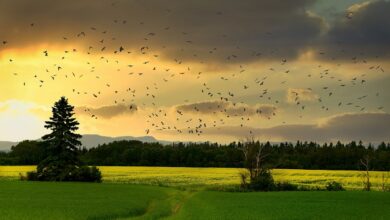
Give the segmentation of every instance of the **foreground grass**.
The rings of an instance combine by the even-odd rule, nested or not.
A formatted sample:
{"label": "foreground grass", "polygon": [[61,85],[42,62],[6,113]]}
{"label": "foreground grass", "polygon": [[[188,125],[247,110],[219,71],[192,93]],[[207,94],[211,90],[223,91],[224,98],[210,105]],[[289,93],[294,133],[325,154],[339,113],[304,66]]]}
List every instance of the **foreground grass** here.
{"label": "foreground grass", "polygon": [[390,219],[390,193],[349,191],[339,192],[269,192],[235,193],[211,191],[184,191],[166,187],[103,183],[102,184],[90,183],[27,182],[15,181],[0,181],[0,219],[14,220],[19,219],[38,220],[54,219],[64,220],[70,219],[81,220],[126,219],[220,219],[376,219]]}
{"label": "foreground grass", "polygon": [[[176,167],[135,167],[125,166],[121,167],[109,166],[100,166],[103,176],[103,181],[107,182],[141,184],[168,186],[178,186],[187,187],[192,186],[223,187],[237,185],[240,183],[239,173],[241,169],[231,168],[198,168]],[[352,190],[358,190],[362,189],[362,173],[358,171],[313,170],[285,169],[274,169],[272,172],[276,181],[285,181],[302,186],[311,187],[324,187],[327,182],[334,181],[341,182],[345,188]],[[28,171],[34,170],[36,166],[0,166],[0,179],[6,179],[15,180],[19,178],[19,173],[24,174]],[[371,176],[372,188],[375,190],[380,190],[382,182],[383,173],[387,179],[386,185],[390,187],[390,173],[386,172],[370,171]]]}
{"label": "foreground grass", "polygon": [[243,193],[211,192],[205,191],[195,195],[185,203],[178,214],[171,219],[230,219],[234,220],[239,219],[338,219],[384,219],[390,219],[390,194],[379,192],[359,192],[355,191],[333,192],[273,192]]}
{"label": "foreground grass", "polygon": [[[14,220],[29,219],[54,219],[58,220],[73,219],[86,219],[90,220],[111,219],[135,217],[140,216],[157,218],[171,214],[171,205],[167,199],[176,191],[168,188],[135,185],[83,183],[61,183],[37,182],[0,181],[0,219]],[[152,206],[159,201],[159,207]]]}

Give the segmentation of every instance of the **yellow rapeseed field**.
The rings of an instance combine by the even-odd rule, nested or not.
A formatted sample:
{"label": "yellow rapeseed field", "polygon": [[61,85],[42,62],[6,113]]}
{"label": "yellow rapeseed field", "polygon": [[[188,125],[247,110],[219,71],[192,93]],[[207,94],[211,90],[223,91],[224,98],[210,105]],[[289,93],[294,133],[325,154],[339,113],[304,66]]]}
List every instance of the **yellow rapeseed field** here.
{"label": "yellow rapeseed field", "polygon": [[[199,168],[177,167],[161,167],[113,166],[103,166],[99,167],[102,172],[104,182],[130,183],[137,184],[146,184],[170,186],[223,186],[236,185],[240,183],[239,173],[243,171],[242,169],[232,168]],[[362,172],[358,171],[313,170],[289,169],[275,169],[272,171],[275,181],[285,181],[303,186],[314,187],[324,187],[327,182],[334,181],[341,182],[346,189],[362,189]],[[4,179],[13,180],[18,179],[20,175],[25,175],[26,172],[35,170],[35,166],[0,166],[0,179]],[[390,186],[390,176],[389,172],[369,171],[373,189],[380,190],[382,183]]]}

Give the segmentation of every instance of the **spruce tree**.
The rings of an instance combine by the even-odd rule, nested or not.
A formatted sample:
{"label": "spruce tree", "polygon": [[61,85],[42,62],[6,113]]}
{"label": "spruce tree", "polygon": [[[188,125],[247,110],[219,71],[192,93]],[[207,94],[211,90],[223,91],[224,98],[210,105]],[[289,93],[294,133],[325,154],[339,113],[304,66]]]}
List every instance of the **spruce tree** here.
{"label": "spruce tree", "polygon": [[53,155],[58,155],[69,163],[78,164],[77,155],[77,150],[81,143],[79,140],[82,136],[78,134],[74,133],[78,128],[79,123],[77,121],[73,116],[74,114],[74,107],[68,104],[68,100],[64,97],[61,97],[61,99],[55,103],[52,109],[53,114],[50,120],[45,122],[46,123],[45,128],[52,130],[50,134],[45,135],[41,138],[48,144],[50,153]]}
{"label": "spruce tree", "polygon": [[74,107],[70,105],[65,97],[61,97],[60,100],[55,103],[52,109],[52,116],[49,121],[45,122],[45,128],[50,129],[51,133],[43,136],[42,138],[44,142],[46,142],[48,157],[39,163],[37,175],[39,179],[53,181],[66,181],[72,178],[73,175],[80,164],[77,154],[78,147],[82,145],[79,140],[82,136],[74,132],[78,129],[79,122],[73,117],[74,113]]}

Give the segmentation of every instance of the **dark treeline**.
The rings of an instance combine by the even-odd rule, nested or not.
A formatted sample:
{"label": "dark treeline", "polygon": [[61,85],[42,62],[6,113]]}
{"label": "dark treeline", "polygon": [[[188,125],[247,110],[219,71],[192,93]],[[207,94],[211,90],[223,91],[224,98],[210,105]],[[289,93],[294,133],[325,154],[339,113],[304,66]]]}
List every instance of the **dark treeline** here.
{"label": "dark treeline", "polygon": [[[107,144],[105,144],[89,149],[79,149],[78,155],[83,163],[90,165],[144,166],[205,167],[243,167],[243,153],[241,149],[242,143],[233,143],[226,145],[222,145],[214,143],[177,143],[168,145],[164,145],[157,143],[144,143],[137,141],[118,141]],[[360,159],[368,155],[371,159],[371,170],[390,170],[390,144],[383,143],[375,147],[369,145],[364,147],[362,143],[351,142],[347,144],[343,144],[339,142],[335,144],[324,144],[322,145],[311,142],[298,142],[296,143],[286,143],[274,144],[266,143],[262,144],[265,150],[269,153],[268,162],[272,167],[277,168],[311,169],[354,170],[360,169]],[[34,165],[46,157],[44,143],[35,141],[24,141],[12,147],[11,151],[6,153],[0,153],[0,164],[5,165]]]}

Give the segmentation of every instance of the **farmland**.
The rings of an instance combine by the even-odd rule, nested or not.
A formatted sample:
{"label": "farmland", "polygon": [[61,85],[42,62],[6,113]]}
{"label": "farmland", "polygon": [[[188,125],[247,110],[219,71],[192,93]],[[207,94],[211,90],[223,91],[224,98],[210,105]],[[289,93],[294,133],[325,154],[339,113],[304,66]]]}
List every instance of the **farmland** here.
{"label": "farmland", "polygon": [[[285,170],[277,169],[272,171],[277,181],[287,181],[303,186],[314,188],[318,187],[322,188],[326,182],[334,180],[340,182],[351,191],[339,192],[313,191],[279,192],[257,192],[245,193],[223,192],[215,190],[226,190],[239,184],[239,178],[238,173],[243,170],[232,168],[184,168],[162,167],[99,167],[103,175],[103,184],[87,183],[33,182],[18,181],[19,175],[23,175],[27,172],[35,169],[35,166],[0,166],[0,216],[4,219],[14,220],[25,219],[58,219],[62,220],[75,219],[99,220],[104,219],[287,219],[390,219],[390,194],[381,192],[367,192],[357,191],[361,186],[360,171],[301,170]],[[374,189],[379,191],[382,178],[383,172],[371,172]]]}
{"label": "farmland", "polygon": [[[0,213],[1,219],[13,220],[26,219],[56,219],[60,220],[65,219],[113,219],[144,215],[150,217],[156,213],[159,215],[168,215],[170,211],[170,205],[166,199],[173,191],[167,188],[116,184],[68,183],[32,182],[20,182],[0,181]],[[154,207],[154,203],[159,203],[159,207]]]}
{"label": "farmland", "polygon": [[[103,176],[103,182],[110,183],[125,183],[149,185],[192,187],[228,187],[240,184],[239,173],[243,170],[234,168],[193,168],[171,167],[118,167],[102,166],[101,169]],[[361,172],[357,171],[316,170],[280,169],[276,169],[272,171],[276,181],[288,182],[303,186],[314,188],[315,187],[324,187],[327,182],[332,181],[336,181],[341,182],[346,189],[353,190],[358,190],[362,188],[362,183]],[[19,173],[24,174],[29,171],[34,170],[36,166],[0,166],[0,179],[5,180],[15,180],[19,178]],[[370,174],[373,187],[374,190],[380,190],[384,174],[386,184],[390,185],[390,174],[385,172],[371,171]]]}
{"label": "farmland", "polygon": [[202,191],[181,190],[169,187],[147,186],[130,184],[96,183],[71,183],[0,181],[0,215],[2,219],[13,220],[57,219],[61,220],[74,219],[100,220],[107,219],[390,219],[390,197],[389,193],[352,191],[338,192],[269,192],[237,193],[200,190]]}
{"label": "farmland", "polygon": [[[189,201],[185,203],[181,210],[175,217],[175,219],[272,219],[384,219],[390,219],[390,212],[388,208],[390,205],[390,196],[388,193],[374,192],[358,192],[354,191],[340,192],[266,192],[240,193],[212,192],[206,191],[194,195]],[[367,201],[370,201],[368,205]]]}

